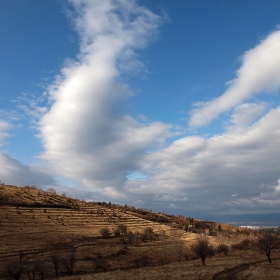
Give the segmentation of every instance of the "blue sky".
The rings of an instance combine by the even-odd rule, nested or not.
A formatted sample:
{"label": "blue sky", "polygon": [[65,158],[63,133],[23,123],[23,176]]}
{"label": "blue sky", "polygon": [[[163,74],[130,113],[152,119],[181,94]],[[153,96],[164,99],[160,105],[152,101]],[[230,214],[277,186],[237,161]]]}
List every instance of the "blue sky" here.
{"label": "blue sky", "polygon": [[60,193],[65,191],[73,197],[99,201],[108,201],[172,213],[202,216],[217,214],[235,214],[280,212],[280,151],[279,147],[280,121],[279,93],[280,81],[280,5],[279,1],[241,1],[125,0],[94,0],[44,1],[10,0],[0,4],[0,181],[21,186],[29,184],[45,189],[53,187]]}

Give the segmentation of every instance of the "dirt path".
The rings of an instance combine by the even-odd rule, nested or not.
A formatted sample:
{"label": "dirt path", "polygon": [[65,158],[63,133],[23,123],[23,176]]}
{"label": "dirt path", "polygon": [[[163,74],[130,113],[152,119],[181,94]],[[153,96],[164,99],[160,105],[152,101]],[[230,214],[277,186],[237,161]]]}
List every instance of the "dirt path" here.
{"label": "dirt path", "polygon": [[261,263],[264,263],[268,261],[260,260],[262,261],[258,261],[250,263],[241,264],[229,269],[224,270],[217,273],[213,276],[213,280],[231,279],[236,279],[237,274],[239,274],[247,270],[252,266],[255,266]]}

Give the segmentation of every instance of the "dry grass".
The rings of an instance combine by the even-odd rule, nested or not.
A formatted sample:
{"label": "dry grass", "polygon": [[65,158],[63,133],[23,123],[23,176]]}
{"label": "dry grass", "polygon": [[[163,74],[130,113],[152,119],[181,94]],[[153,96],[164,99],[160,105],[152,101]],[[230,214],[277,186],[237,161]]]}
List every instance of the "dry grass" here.
{"label": "dry grass", "polygon": [[[199,235],[176,229],[168,225],[142,219],[141,215],[119,209],[108,208],[101,205],[89,203],[37,190],[33,190],[0,185],[0,275],[4,272],[7,263],[18,259],[20,252],[24,252],[24,261],[45,260],[50,261],[49,254],[54,251],[64,253],[74,248],[78,260],[75,267],[75,276],[63,278],[86,280],[91,279],[204,279],[279,279],[279,260],[274,260],[270,266],[266,259],[254,251],[235,251],[226,256],[220,254],[206,260],[206,266],[202,266],[199,259],[195,259],[189,248],[190,244],[196,241]],[[152,227],[155,233],[159,234],[159,240],[155,240],[146,242],[136,241],[132,244],[124,244],[120,238],[101,239],[100,229],[107,227],[111,232],[120,224],[127,226],[128,230],[140,232],[147,227]],[[253,234],[248,236],[234,235],[235,228],[229,225],[222,224],[223,231],[216,237],[209,237],[211,243],[215,246],[222,243],[229,245],[245,238],[254,238]],[[93,273],[93,260],[97,256],[110,263],[110,272]],[[132,260],[146,256],[148,260],[148,267],[135,269]],[[21,279],[28,279],[24,275]],[[228,232],[232,232],[230,238]],[[54,276],[52,271],[50,277]]]}

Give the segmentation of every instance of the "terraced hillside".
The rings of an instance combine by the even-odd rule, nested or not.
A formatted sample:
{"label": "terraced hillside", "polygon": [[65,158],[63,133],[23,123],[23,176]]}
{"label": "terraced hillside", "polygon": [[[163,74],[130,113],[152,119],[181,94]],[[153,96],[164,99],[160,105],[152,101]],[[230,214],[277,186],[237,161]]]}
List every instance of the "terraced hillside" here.
{"label": "terraced hillside", "polygon": [[[195,234],[176,229],[170,226],[140,218],[140,214],[130,212],[122,208],[115,208],[99,203],[88,203],[58,195],[53,192],[46,192],[30,188],[19,188],[11,186],[0,186],[0,224],[1,228],[0,251],[0,264],[3,272],[7,264],[23,255],[26,260],[31,261],[38,259],[44,261],[49,259],[49,253],[59,251],[62,255],[75,248],[77,261],[77,273],[85,273],[93,271],[93,259],[100,256],[110,264],[110,269],[125,268],[133,266],[130,261],[144,256],[149,258],[149,264],[158,264],[162,250],[162,244],[158,237],[164,235],[167,243],[170,237],[179,241],[195,239]],[[133,232],[132,238],[120,233],[113,236],[119,225],[125,228],[127,233]],[[101,229],[108,229],[113,237],[103,239],[100,233]],[[152,235],[143,240],[142,233],[148,228],[152,229]],[[178,258],[170,256],[168,262],[173,258]],[[118,258],[121,253],[122,257]]]}
{"label": "terraced hillside", "polygon": [[[200,260],[191,252],[190,247],[202,233],[213,234],[207,238],[213,246],[217,246],[221,243],[229,245],[245,238],[254,238],[254,233],[236,234],[236,228],[228,225],[224,225],[212,222],[200,221],[189,218],[169,216],[161,213],[152,213],[146,210],[120,206],[109,203],[99,203],[87,202],[58,195],[52,189],[47,192],[29,186],[22,188],[12,186],[0,185],[0,271],[1,279],[19,279],[10,275],[20,272],[20,279],[42,279],[72,275],[78,279],[155,279],[157,275],[162,275],[160,279],[173,279],[167,271],[162,274],[163,269],[155,267],[167,264],[166,269],[178,271],[173,275],[180,275],[178,279],[182,279],[183,275],[187,275],[181,265],[177,264],[172,268],[171,263],[184,261],[186,268],[194,267],[188,279],[197,279],[196,266],[200,267],[198,272],[206,277],[221,277],[227,273],[227,269],[246,263],[250,263],[258,261],[265,262],[265,258],[258,255],[251,249],[245,253],[234,252],[230,254],[234,261],[230,265],[223,264],[226,258],[220,254],[211,259],[209,263],[216,259],[219,263],[210,272],[201,267]],[[143,274],[142,278],[136,272],[137,278],[133,278],[135,268]],[[58,265],[57,272],[54,266],[56,258]],[[152,278],[154,271],[159,271]],[[93,273],[90,277],[84,276]],[[150,270],[150,276],[146,275]],[[107,271],[111,272],[99,274]]]}

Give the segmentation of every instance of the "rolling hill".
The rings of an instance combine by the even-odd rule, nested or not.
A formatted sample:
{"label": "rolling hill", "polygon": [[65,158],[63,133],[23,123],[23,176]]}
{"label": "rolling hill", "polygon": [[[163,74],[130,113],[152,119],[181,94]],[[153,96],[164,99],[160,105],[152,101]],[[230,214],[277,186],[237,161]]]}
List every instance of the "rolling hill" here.
{"label": "rolling hill", "polygon": [[[246,230],[242,230],[230,225],[208,221],[197,220],[191,217],[176,216],[157,213],[143,209],[137,209],[132,206],[124,206],[101,202],[87,202],[57,194],[53,189],[46,191],[39,190],[35,187],[15,187],[1,184],[0,189],[0,271],[1,279],[11,278],[10,270],[15,273],[20,269],[20,279],[50,279],[56,276],[72,279],[185,279],[224,279],[231,273],[235,275],[256,271],[261,275],[268,265],[265,257],[256,253],[251,245],[244,250],[233,250],[227,256],[218,253],[207,261],[207,266],[202,266],[200,260],[191,250],[191,245],[197,242],[198,239],[205,235],[215,249],[220,243],[229,246],[245,239],[254,240],[257,232]],[[273,278],[276,270],[273,266],[279,266],[278,258],[269,268]],[[246,279],[262,279],[253,274]],[[58,267],[56,272],[53,259],[57,259]]]}

